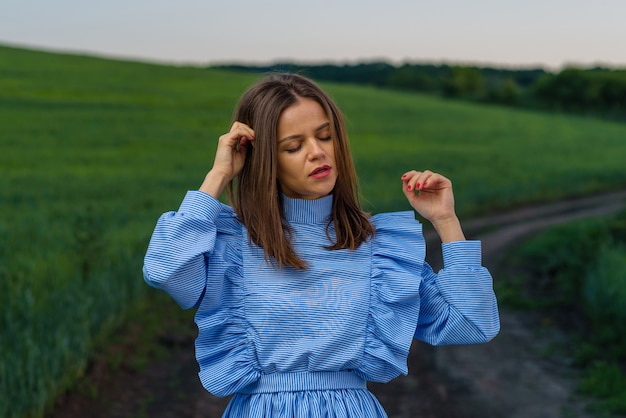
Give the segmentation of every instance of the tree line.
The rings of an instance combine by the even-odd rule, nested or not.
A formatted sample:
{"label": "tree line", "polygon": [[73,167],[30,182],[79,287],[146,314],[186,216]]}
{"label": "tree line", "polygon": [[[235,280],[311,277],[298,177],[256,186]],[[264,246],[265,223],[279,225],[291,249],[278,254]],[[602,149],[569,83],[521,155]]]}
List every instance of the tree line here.
{"label": "tree line", "polygon": [[255,72],[293,72],[302,74],[317,80],[363,84],[406,91],[413,91],[475,101],[574,113],[626,121],[626,69],[612,69],[599,67],[587,69],[570,67],[554,73],[539,68],[531,69],[510,69],[440,64],[421,64],[407,63],[397,66],[384,62],[337,65],[330,64],[304,65],[289,63],[280,63],[264,66],[242,65],[222,65],[211,67],[238,71]]}

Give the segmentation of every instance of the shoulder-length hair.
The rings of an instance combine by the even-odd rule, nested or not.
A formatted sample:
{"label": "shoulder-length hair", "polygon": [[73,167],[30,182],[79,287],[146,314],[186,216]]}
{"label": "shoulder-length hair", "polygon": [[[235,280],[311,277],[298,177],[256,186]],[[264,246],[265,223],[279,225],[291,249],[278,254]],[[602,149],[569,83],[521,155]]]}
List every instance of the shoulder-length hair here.
{"label": "shoulder-length hair", "polygon": [[239,176],[229,184],[228,193],[233,207],[249,234],[249,239],[263,249],[266,260],[281,268],[288,265],[303,270],[308,265],[294,250],[291,239],[292,231],[284,217],[282,193],[277,177],[277,148],[278,120],[283,111],[294,104],[301,98],[312,99],[321,105],[330,120],[338,177],[333,192],[332,216],[326,228],[326,233],[330,238],[329,229],[332,222],[335,230],[335,242],[325,248],[330,250],[345,249],[354,250],[374,234],[374,228],[369,219],[369,215],[362,210],[358,198],[357,177],[349,147],[343,118],[339,110],[327,94],[311,80],[297,74],[274,74],[256,83],[243,94],[235,111],[233,119],[251,126],[255,133],[254,145],[248,147],[244,166]]}

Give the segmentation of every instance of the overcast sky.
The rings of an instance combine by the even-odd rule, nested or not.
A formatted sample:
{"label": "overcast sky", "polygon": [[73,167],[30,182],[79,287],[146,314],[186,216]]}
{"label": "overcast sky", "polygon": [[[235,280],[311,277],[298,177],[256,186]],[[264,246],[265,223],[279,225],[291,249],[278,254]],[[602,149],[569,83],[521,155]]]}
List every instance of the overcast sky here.
{"label": "overcast sky", "polygon": [[351,62],[381,59],[396,63],[403,61],[465,63],[521,67],[537,66],[559,68],[566,64],[592,65],[598,63],[626,68],[626,0],[428,0],[318,0],[312,1],[274,0],[0,0],[0,43],[164,62],[205,64],[231,62],[271,63],[280,60],[304,62]]}

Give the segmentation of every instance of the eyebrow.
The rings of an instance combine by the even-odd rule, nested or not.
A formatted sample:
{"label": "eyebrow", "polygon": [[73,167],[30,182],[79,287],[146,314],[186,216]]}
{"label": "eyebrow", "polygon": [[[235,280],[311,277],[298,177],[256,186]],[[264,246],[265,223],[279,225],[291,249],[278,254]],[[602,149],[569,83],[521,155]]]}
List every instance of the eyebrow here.
{"label": "eyebrow", "polygon": [[[296,134],[285,137],[279,140],[278,143],[282,143],[282,142],[301,138],[304,135],[300,134]],[[325,123],[321,125],[315,129],[315,132],[318,132],[329,127],[330,126],[330,122],[325,122]]]}

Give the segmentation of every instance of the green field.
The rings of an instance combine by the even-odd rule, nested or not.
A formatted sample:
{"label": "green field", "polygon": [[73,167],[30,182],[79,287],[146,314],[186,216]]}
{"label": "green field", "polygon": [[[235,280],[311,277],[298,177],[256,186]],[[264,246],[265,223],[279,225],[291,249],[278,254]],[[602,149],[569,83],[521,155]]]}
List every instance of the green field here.
{"label": "green field", "polygon": [[[138,304],[149,291],[141,276],[142,257],[157,217],[166,210],[176,209],[186,190],[196,188],[210,167],[218,136],[228,129],[232,110],[241,92],[257,78],[253,76],[198,68],[166,66],[40,52],[0,47],[0,284],[0,417],[40,416],[51,399],[81,375],[95,343],[123,319],[128,307]],[[429,168],[449,176],[454,182],[458,212],[465,218],[523,204],[626,187],[626,125],[576,117],[535,113],[449,101],[422,95],[397,93],[358,86],[324,84],[345,114],[366,207],[374,212],[409,209],[400,190],[400,176],[405,170]]]}

